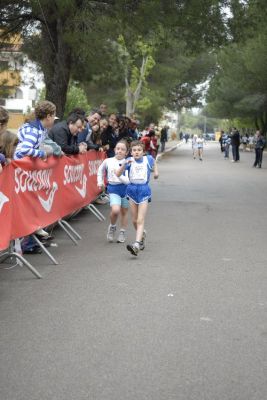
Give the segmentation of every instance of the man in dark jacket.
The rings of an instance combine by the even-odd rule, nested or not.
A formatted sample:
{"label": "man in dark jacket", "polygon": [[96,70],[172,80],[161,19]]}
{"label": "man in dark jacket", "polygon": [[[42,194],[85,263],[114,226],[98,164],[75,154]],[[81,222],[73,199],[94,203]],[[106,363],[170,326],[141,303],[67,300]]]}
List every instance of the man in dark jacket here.
{"label": "man in dark jacket", "polygon": [[166,125],[162,128],[160,136],[161,149],[161,152],[164,152],[165,150],[165,144],[168,140],[168,136],[167,131],[168,127]]}
{"label": "man in dark jacket", "polygon": [[53,127],[49,132],[49,137],[61,147],[62,151],[66,154],[77,154],[81,153],[82,154],[87,151],[87,147],[86,143],[77,143],[77,137],[78,133],[82,131],[84,127],[84,120],[82,116],[74,113],[69,115],[66,121],[60,122],[53,126]]}
{"label": "man in dark jacket", "polygon": [[231,138],[232,152],[233,158],[232,162],[238,162],[240,159],[239,152],[240,140],[240,136],[239,131],[235,128],[234,127],[232,133]]}

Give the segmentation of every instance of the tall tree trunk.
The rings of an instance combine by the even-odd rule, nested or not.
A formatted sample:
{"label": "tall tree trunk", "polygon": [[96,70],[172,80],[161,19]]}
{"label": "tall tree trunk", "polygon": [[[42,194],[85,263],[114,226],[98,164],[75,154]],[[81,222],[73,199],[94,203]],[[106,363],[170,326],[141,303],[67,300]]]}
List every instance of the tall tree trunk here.
{"label": "tall tree trunk", "polygon": [[[71,56],[71,50],[68,44],[64,40],[64,24],[59,17],[54,23],[47,26],[43,26],[42,31],[42,39],[47,45],[47,50],[46,54],[43,54],[43,66],[44,78],[46,86],[46,99],[49,100],[55,104],[57,109],[57,117],[62,118],[64,114],[68,86],[70,78],[71,64],[72,57]],[[53,62],[45,63],[45,57],[50,57],[55,61]]]}
{"label": "tall tree trunk", "polygon": [[125,95],[126,99],[126,116],[131,117],[134,112],[134,95],[130,87],[126,87]]}
{"label": "tall tree trunk", "polygon": [[126,87],[125,91],[126,103],[126,115],[131,118],[135,111],[137,104],[138,101],[140,97],[146,70],[148,60],[148,56],[144,57],[143,56],[142,65],[140,68],[140,75],[138,83],[134,92],[132,90],[129,83],[128,78],[128,68],[125,69],[125,83]]}
{"label": "tall tree trunk", "polygon": [[254,119],[256,129],[259,130],[260,129],[258,121],[258,119],[257,114]]}

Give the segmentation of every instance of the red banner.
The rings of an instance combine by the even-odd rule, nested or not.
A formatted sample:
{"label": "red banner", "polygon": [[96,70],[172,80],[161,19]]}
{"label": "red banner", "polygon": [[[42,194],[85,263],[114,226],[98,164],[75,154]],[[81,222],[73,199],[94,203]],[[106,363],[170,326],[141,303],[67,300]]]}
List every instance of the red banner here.
{"label": "red banner", "polygon": [[87,205],[97,197],[100,191],[97,187],[97,171],[99,166],[105,157],[105,153],[98,152],[91,150],[85,154],[68,157],[64,155],[62,158],[50,157],[45,161],[38,159],[34,159],[27,157],[18,161],[13,161],[9,166],[5,167],[0,175],[0,251],[8,247],[10,240],[28,235],[40,228],[47,226],[55,222],[61,218],[82,207]]}

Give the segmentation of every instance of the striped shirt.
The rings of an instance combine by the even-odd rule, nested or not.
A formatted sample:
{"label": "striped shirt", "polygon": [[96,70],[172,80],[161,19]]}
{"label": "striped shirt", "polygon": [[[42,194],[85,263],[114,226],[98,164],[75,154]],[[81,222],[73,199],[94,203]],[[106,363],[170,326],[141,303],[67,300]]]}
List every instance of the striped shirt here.
{"label": "striped shirt", "polygon": [[44,128],[39,120],[37,120],[29,123],[26,123],[19,128],[18,135],[19,142],[15,150],[14,159],[20,159],[27,156],[41,158],[45,156],[45,152],[43,150],[39,150],[40,145],[47,136],[47,130]]}

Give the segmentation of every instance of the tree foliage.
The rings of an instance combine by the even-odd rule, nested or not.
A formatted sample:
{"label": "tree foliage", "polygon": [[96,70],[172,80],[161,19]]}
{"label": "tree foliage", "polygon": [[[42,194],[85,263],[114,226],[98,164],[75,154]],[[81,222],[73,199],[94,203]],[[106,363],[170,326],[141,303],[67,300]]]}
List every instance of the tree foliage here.
{"label": "tree foliage", "polygon": [[[185,54],[201,54],[208,47],[222,44],[225,39],[224,29],[217,29],[222,23],[222,7],[225,0],[155,0],[112,0],[108,1],[72,0],[28,0],[14,1],[2,0],[0,6],[0,22],[4,29],[2,35],[11,35],[19,31],[23,35],[25,48],[31,59],[37,62],[44,74],[47,98],[56,103],[59,117],[63,117],[69,82],[71,78],[88,88],[106,80],[106,86],[112,86],[111,91],[121,94],[116,103],[124,102],[124,92],[122,82],[125,83],[125,70],[119,62],[118,54],[113,54],[112,43],[118,41],[119,35],[123,35],[125,46],[132,62],[128,79],[130,89],[136,91],[141,77],[142,82],[139,99],[134,103],[142,110],[151,104],[156,92],[160,93],[159,99],[166,98],[166,87],[187,82],[180,77],[168,85],[165,78],[165,89],[161,91],[161,82],[155,82],[157,63],[167,70],[167,63],[171,63],[179,56],[173,53],[164,62],[160,61],[161,54],[170,46],[170,42],[185,43]],[[142,62],[147,64],[142,78]],[[144,93],[149,93],[149,88],[151,96],[144,97]]]}
{"label": "tree foliage", "polygon": [[234,33],[232,42],[218,53],[217,68],[211,83],[207,98],[208,104],[205,111],[209,115],[226,118],[236,118],[243,119],[246,124],[248,118],[253,121],[257,129],[261,129],[265,134],[267,131],[267,77],[266,73],[267,67],[267,31],[266,26],[263,22],[267,16],[266,8],[260,8],[264,3],[260,0],[256,2],[232,2],[235,6],[235,11],[238,5],[238,21],[235,20],[235,13],[231,25]]}

